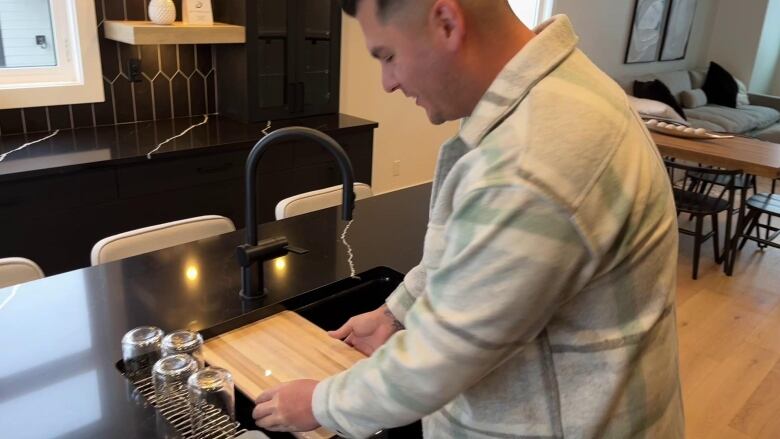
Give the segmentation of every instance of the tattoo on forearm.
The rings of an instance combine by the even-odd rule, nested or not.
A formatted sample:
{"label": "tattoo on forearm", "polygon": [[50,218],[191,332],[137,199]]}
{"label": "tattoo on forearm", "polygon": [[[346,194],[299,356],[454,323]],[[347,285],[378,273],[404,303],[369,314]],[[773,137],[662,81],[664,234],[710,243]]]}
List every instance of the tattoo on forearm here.
{"label": "tattoo on forearm", "polygon": [[396,331],[405,329],[403,324],[398,320],[395,317],[391,311],[387,308],[384,310],[384,314],[389,317],[393,320],[392,324],[394,328]]}

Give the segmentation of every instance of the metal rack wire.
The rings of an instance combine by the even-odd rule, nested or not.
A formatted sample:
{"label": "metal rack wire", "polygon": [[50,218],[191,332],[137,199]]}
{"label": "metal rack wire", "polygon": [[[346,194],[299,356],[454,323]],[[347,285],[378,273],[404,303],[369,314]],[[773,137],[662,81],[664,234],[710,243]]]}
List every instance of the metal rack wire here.
{"label": "metal rack wire", "polygon": [[201,415],[199,428],[195,432],[192,420],[193,409],[190,404],[186,387],[182,387],[175,390],[170,397],[160,404],[156,400],[151,377],[146,377],[131,382],[139,393],[145,398],[147,403],[156,409],[183,439],[233,439],[248,431],[240,427],[239,423],[234,421],[218,407],[210,404],[203,404],[197,408]]}

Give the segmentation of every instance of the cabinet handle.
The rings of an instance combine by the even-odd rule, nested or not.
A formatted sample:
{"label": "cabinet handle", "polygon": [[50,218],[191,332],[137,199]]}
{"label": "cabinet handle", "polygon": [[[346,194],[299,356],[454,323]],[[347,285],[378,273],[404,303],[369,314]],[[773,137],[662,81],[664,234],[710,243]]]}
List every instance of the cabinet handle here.
{"label": "cabinet handle", "polygon": [[208,167],[198,167],[197,172],[201,174],[210,174],[219,173],[227,170],[232,167],[232,163],[225,163],[221,165],[212,166]]}
{"label": "cabinet handle", "polygon": [[297,93],[297,101],[298,107],[297,111],[299,112],[303,112],[304,110],[304,98],[305,86],[304,82],[300,82],[296,84],[298,84]]}

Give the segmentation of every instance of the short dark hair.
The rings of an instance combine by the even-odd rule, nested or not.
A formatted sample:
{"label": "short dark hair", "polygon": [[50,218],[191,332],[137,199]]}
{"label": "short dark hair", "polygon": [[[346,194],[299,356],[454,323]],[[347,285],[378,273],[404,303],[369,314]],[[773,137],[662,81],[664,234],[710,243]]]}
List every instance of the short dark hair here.
{"label": "short dark hair", "polygon": [[[406,0],[376,0],[377,2],[378,14],[381,19],[386,19],[391,11],[406,2]],[[356,16],[358,4],[363,0],[341,0],[342,9],[347,14],[352,17]]]}

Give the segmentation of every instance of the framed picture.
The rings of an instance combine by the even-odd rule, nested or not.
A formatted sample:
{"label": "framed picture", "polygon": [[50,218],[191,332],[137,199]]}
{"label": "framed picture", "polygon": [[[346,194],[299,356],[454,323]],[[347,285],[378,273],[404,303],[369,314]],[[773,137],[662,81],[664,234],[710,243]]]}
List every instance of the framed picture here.
{"label": "framed picture", "polygon": [[661,61],[667,61],[684,59],[686,54],[694,19],[696,8],[696,0],[671,0],[671,5],[667,22],[661,54]]}
{"label": "framed picture", "polygon": [[649,62],[653,62],[658,60],[666,20],[668,13],[669,0],[636,0],[633,18],[625,60],[625,64]]}
{"label": "framed picture", "polygon": [[213,25],[213,16],[211,0],[183,0],[182,9],[182,21],[188,24],[209,25]]}

